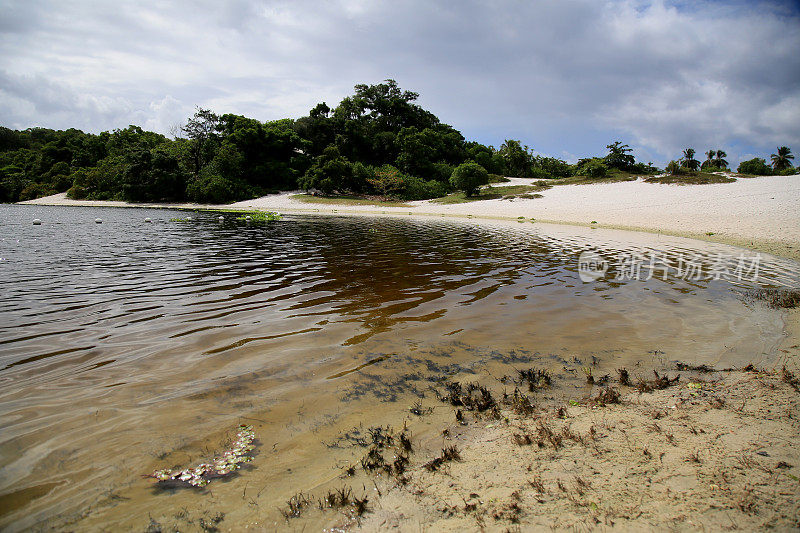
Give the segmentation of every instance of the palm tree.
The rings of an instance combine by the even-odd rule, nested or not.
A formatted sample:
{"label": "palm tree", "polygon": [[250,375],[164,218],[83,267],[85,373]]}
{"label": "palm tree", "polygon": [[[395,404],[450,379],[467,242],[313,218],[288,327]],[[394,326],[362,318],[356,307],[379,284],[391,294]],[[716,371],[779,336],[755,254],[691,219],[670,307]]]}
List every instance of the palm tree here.
{"label": "palm tree", "polygon": [[728,167],[728,162],[723,158],[727,157],[727,153],[722,150],[717,150],[715,158],[715,166],[719,169],[724,169]]}
{"label": "palm tree", "polygon": [[698,160],[694,159],[695,150],[691,148],[688,148],[683,151],[682,167],[683,166],[691,170],[697,170],[700,164]]}
{"label": "palm tree", "polygon": [[703,162],[701,166],[701,170],[706,170],[711,168],[715,166],[714,159],[713,161],[716,151],[712,149],[704,153],[708,158]]}
{"label": "palm tree", "polygon": [[780,171],[793,166],[790,160],[794,159],[794,157],[791,153],[791,150],[787,146],[777,147],[777,154],[772,154],[771,158],[773,169],[776,171]]}

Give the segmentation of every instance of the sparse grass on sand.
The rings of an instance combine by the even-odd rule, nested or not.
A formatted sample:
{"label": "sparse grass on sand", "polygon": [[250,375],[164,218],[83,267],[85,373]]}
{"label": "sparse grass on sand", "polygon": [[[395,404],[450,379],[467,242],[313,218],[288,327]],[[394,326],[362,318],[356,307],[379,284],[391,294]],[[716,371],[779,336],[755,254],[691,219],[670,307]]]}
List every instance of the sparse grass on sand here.
{"label": "sparse grass on sand", "polygon": [[532,194],[549,189],[550,185],[512,185],[510,186],[495,186],[483,188],[478,195],[468,197],[461,191],[453,193],[441,198],[433,199],[432,202],[440,204],[454,204],[472,202],[484,200],[505,199],[511,199],[521,197],[537,197]]}
{"label": "sparse grass on sand", "polygon": [[[485,411],[465,405],[464,400],[490,396],[477,386],[467,389],[452,386],[441,400],[458,406],[454,420],[430,446],[458,442],[457,459],[446,463],[439,456],[427,464],[414,457],[404,471],[402,482],[383,482],[371,512],[360,519],[358,530],[371,532],[398,528],[413,522],[421,530],[478,530],[487,531],[620,529],[625,530],[678,530],[690,523],[695,530],[790,530],[800,524],[800,506],[797,502],[799,379],[789,370],[762,372],[751,365],[741,371],[684,366],[683,375],[657,376],[644,388],[631,384],[626,370],[615,384],[591,391],[587,399],[564,404],[538,392],[538,384],[529,395],[516,389]],[[419,457],[433,454],[421,448]]]}
{"label": "sparse grass on sand", "polygon": [[534,183],[545,183],[553,185],[577,185],[620,182],[635,181],[641,176],[621,171],[611,171],[608,175],[601,177],[577,176],[573,176],[565,178],[556,178],[544,180],[540,180]]}
{"label": "sparse grass on sand", "polygon": [[376,198],[349,196],[334,196],[330,197],[324,196],[314,196],[306,194],[299,194],[291,196],[292,198],[305,203],[335,205],[372,205],[382,207],[413,207],[412,205],[398,200],[394,200],[388,201]]}
{"label": "sparse grass on sand", "polygon": [[684,175],[670,175],[649,177],[644,180],[647,183],[675,184],[680,185],[695,185],[719,183],[727,183],[736,182],[735,178],[723,175],[703,172],[694,172]]}

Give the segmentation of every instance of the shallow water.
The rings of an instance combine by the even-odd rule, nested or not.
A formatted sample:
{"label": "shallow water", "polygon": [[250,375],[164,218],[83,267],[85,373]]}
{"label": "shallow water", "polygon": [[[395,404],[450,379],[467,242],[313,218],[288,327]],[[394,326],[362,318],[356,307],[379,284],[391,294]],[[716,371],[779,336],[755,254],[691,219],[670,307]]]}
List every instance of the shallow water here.
{"label": "shallow water", "polygon": [[[345,430],[359,425],[400,424],[414,400],[436,406],[429,387],[447,375],[500,372],[504,365],[548,367],[566,396],[585,394],[579,369],[592,364],[599,375],[624,366],[644,372],[671,367],[675,361],[722,366],[778,363],[776,347],[782,335],[781,313],[743,302],[740,291],[753,287],[800,286],[800,264],[762,255],[756,281],[725,279],[686,280],[673,272],[648,279],[614,279],[614,271],[594,282],[580,281],[577,255],[588,247],[613,263],[630,252],[655,253],[671,264],[688,257],[710,272],[734,271],[741,253],[750,259],[755,253],[720,245],[634,233],[523,223],[483,223],[437,219],[286,216],[272,223],[245,223],[229,213],[218,223],[219,214],[160,210],[17,206],[0,206],[0,527],[11,531],[32,527],[145,529],[151,516],[174,515],[181,509],[194,518],[212,510],[226,512],[225,527],[272,523],[275,506],[299,490],[309,490],[337,477],[355,452],[332,445]],[[212,484],[209,491],[152,491],[152,481],[140,477],[156,468],[190,465],[213,454],[238,423],[253,423],[261,443],[254,463],[233,479]]]}

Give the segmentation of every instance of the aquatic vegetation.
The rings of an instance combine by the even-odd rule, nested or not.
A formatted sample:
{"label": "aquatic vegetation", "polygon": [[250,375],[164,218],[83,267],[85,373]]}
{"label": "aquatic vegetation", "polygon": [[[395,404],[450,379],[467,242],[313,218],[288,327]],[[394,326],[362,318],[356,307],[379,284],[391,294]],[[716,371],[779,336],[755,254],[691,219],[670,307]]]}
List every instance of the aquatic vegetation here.
{"label": "aquatic vegetation", "polygon": [[522,380],[528,383],[529,391],[532,392],[537,389],[550,386],[552,383],[552,377],[548,371],[539,369],[531,368],[527,370],[520,370],[519,373]]}
{"label": "aquatic vegetation", "polygon": [[308,506],[311,502],[309,498],[301,492],[299,492],[290,498],[287,502],[287,509],[280,509],[281,513],[287,521],[291,518],[299,517],[302,513],[304,508]]}
{"label": "aquatic vegetation", "polygon": [[461,460],[460,452],[456,446],[448,446],[450,447],[443,448],[440,456],[434,458],[423,465],[423,468],[430,472],[435,472],[446,462]]}
{"label": "aquatic vegetation", "polygon": [[445,385],[448,394],[442,396],[437,390],[437,395],[440,401],[451,404],[456,407],[463,407],[468,410],[483,412],[496,406],[496,402],[490,391],[487,388],[475,383],[471,383],[464,387],[458,382],[450,382]]}
{"label": "aquatic vegetation", "polygon": [[521,393],[516,387],[512,395],[504,394],[503,402],[511,407],[511,410],[518,415],[523,416],[530,416],[535,410],[533,405],[528,396],[522,393]]}
{"label": "aquatic vegetation", "polygon": [[604,387],[595,397],[591,399],[590,403],[594,405],[601,406],[612,404],[616,404],[620,403],[620,396],[619,392],[615,389],[611,387]]}
{"label": "aquatic vegetation", "polygon": [[254,211],[252,212],[243,213],[235,219],[241,221],[260,222],[265,222],[279,220],[281,215],[275,212],[270,212]]}
{"label": "aquatic vegetation", "polygon": [[763,301],[768,307],[776,309],[786,309],[800,307],[800,290],[796,289],[755,289],[744,292],[743,299],[747,302]]}
{"label": "aquatic vegetation", "polygon": [[252,453],[255,448],[255,434],[251,425],[241,425],[234,441],[228,450],[215,457],[211,463],[202,463],[193,468],[188,468],[181,470],[161,469],[148,476],[154,478],[160,483],[168,484],[187,485],[195,487],[202,487],[208,484],[211,479],[223,477],[239,469],[241,465],[252,460]]}
{"label": "aquatic vegetation", "polygon": [[666,375],[660,376],[657,371],[654,370],[655,379],[651,380],[646,380],[641,378],[637,381],[636,388],[640,393],[651,392],[654,390],[662,390],[678,383],[681,375],[678,375],[674,378],[670,378]]}

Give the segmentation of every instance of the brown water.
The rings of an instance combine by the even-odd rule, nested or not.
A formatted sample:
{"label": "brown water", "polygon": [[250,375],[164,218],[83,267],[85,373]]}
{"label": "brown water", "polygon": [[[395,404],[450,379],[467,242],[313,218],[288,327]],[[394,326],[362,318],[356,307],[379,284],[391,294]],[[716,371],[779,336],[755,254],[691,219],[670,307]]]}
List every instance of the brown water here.
{"label": "brown water", "polygon": [[[679,278],[582,282],[577,275],[577,253],[591,246],[609,260],[629,251],[657,251],[672,259],[692,256],[708,267],[723,258],[732,267],[742,250],[681,239],[631,233],[534,224],[354,217],[287,217],[272,223],[217,222],[217,214],[154,210],[0,206],[0,527],[12,531],[32,528],[144,530],[151,518],[183,520],[183,530],[197,529],[201,517],[224,511],[223,528],[273,527],[279,517],[275,508],[297,491],[308,491],[338,478],[359,451],[336,445],[338,437],[353,426],[401,425],[414,401],[440,410],[430,388],[441,377],[472,374],[476,379],[526,365],[550,368],[564,396],[585,396],[580,367],[594,364],[598,375],[624,365],[639,372],[671,367],[675,361],[723,366],[774,363],[782,330],[781,313],[742,303],[738,290],[754,286],[800,286],[800,264],[765,256],[761,258],[758,283],[717,280],[690,281]],[[239,423],[253,424],[260,443],[254,463],[229,480],[211,483],[207,490],[158,491],[142,475],[164,467],[189,466],[214,454]]]}

